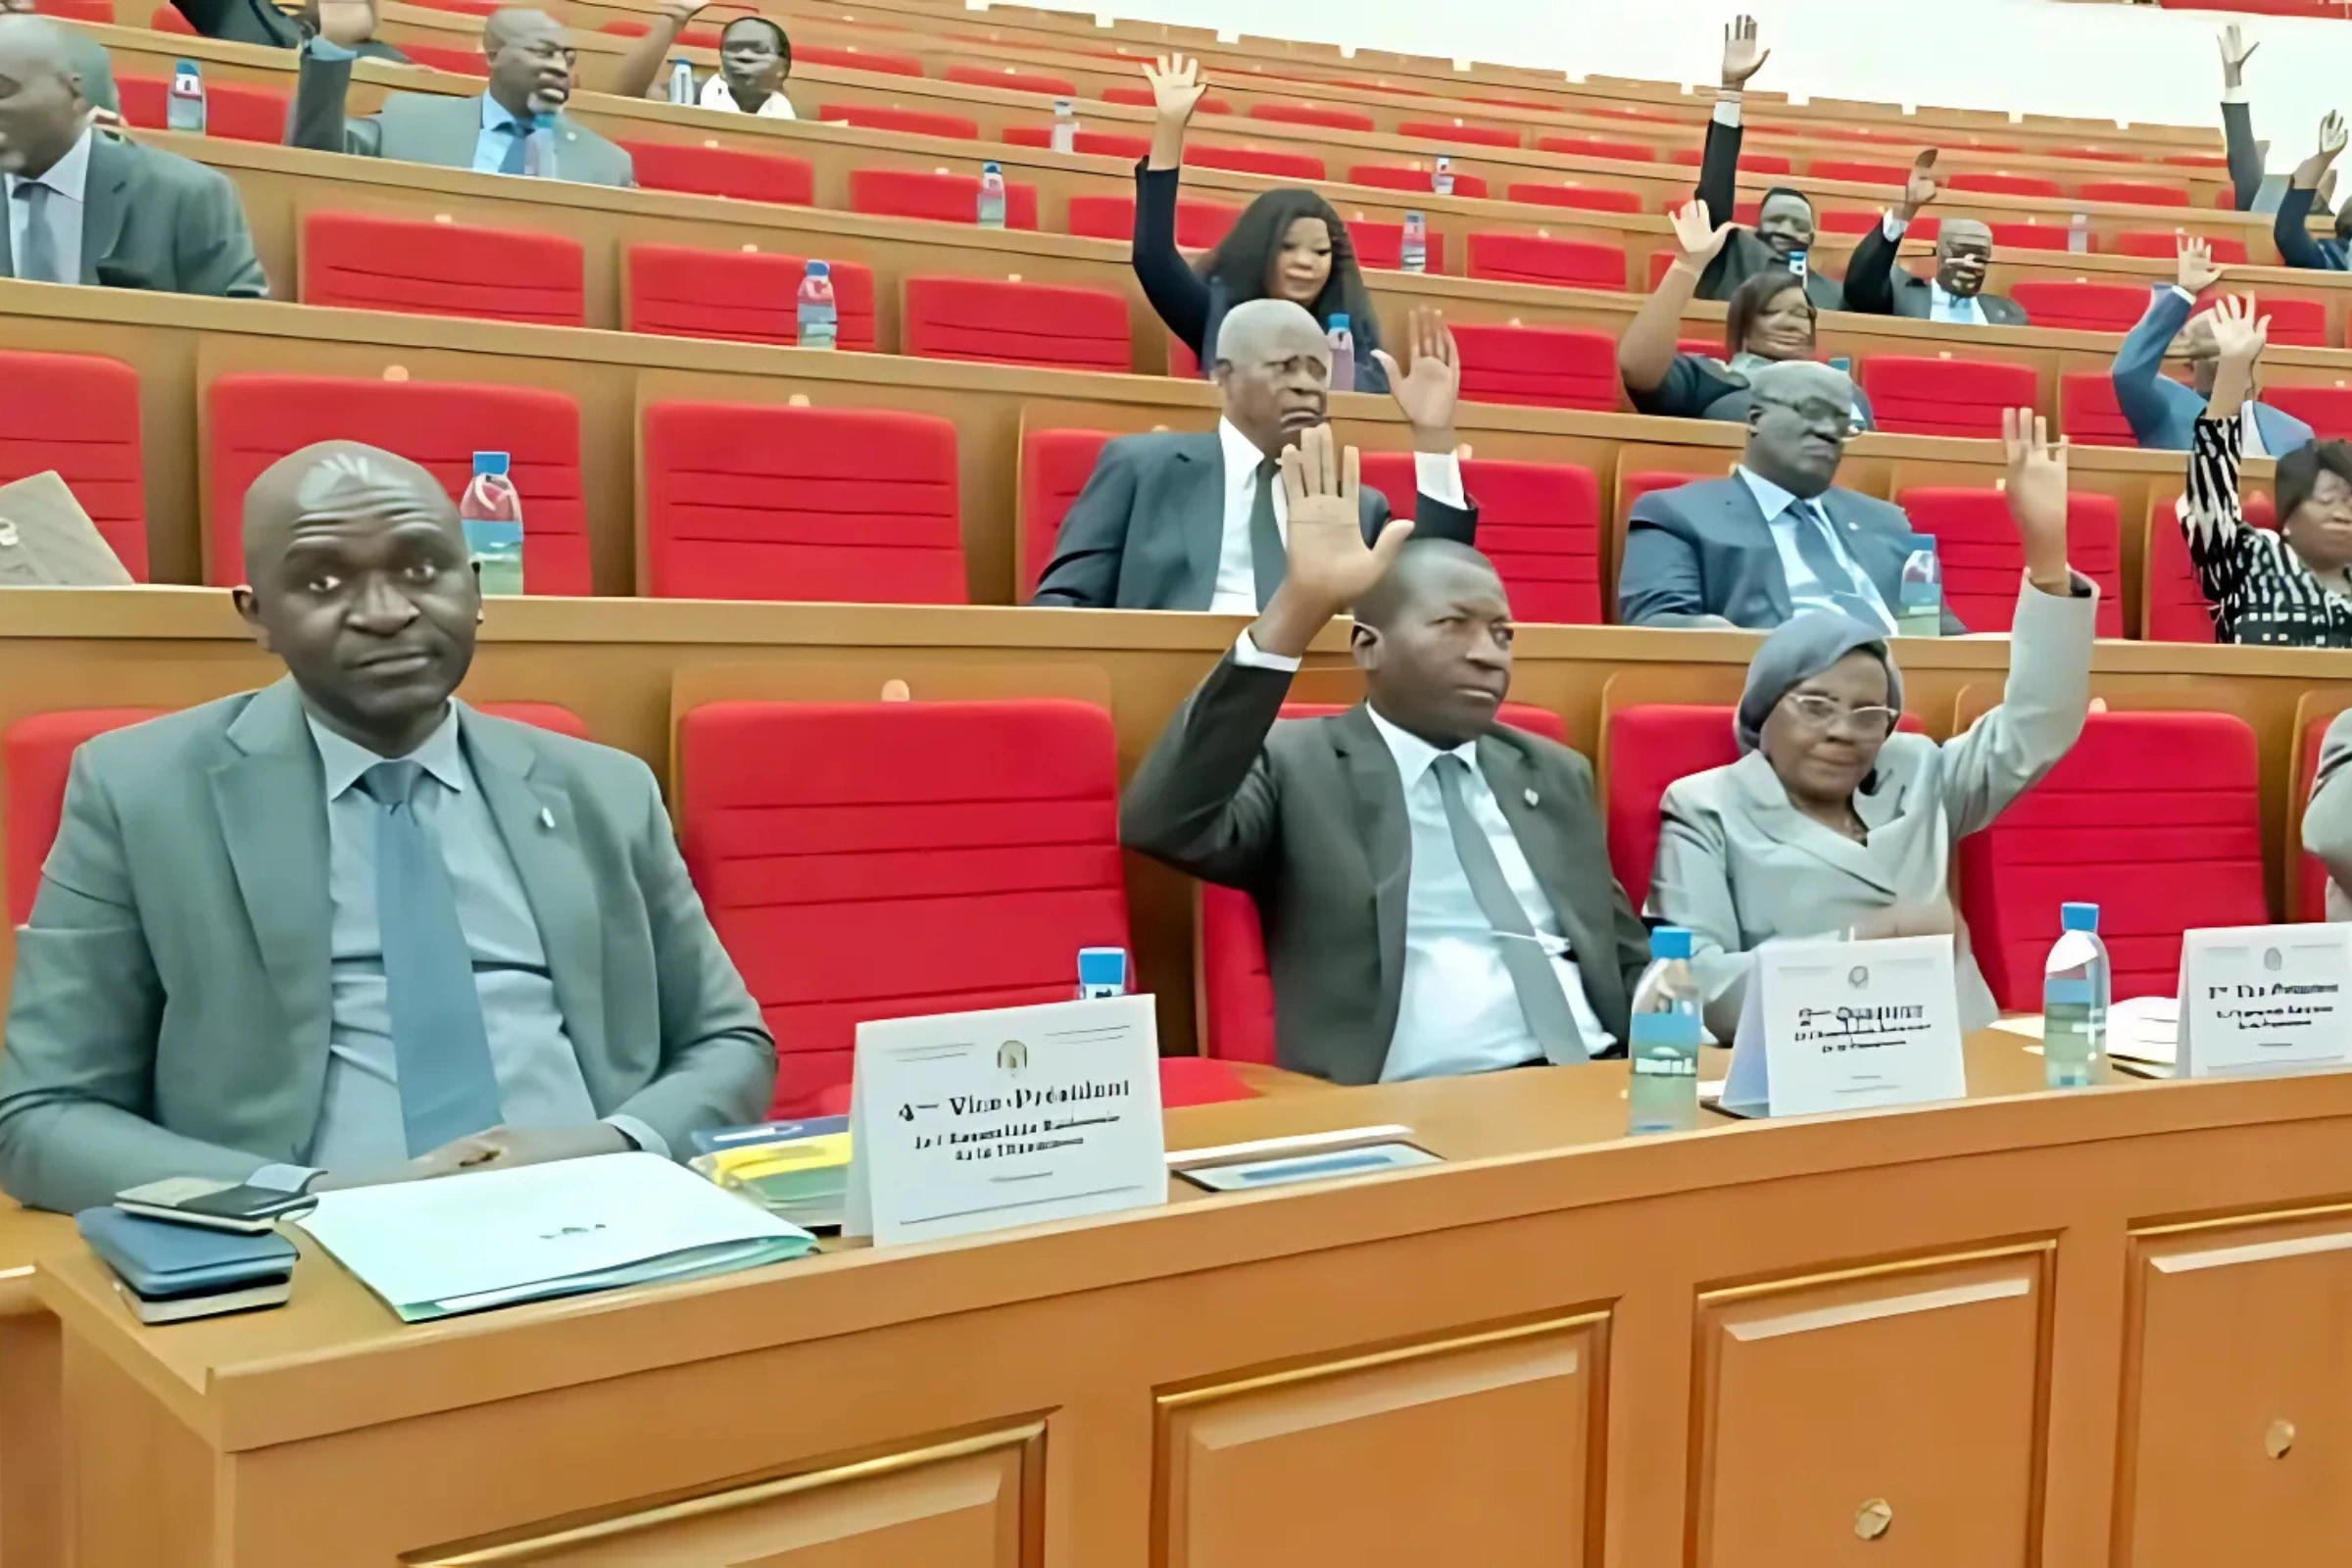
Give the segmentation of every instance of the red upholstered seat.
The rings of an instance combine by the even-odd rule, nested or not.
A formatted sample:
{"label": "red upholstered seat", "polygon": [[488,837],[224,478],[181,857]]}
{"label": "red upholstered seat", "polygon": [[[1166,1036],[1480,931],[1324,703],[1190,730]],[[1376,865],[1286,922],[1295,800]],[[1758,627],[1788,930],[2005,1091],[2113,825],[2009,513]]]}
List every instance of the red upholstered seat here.
{"label": "red upholstered seat", "polygon": [[1596,137],[1571,136],[1539,136],[1535,144],[1537,150],[1572,156],[1633,162],[1654,162],[1656,157],[1655,149],[1646,144]]}
{"label": "red upholstered seat", "polygon": [[1861,362],[1862,383],[1876,413],[1878,428],[1890,432],[1974,437],[1998,436],[2002,409],[2036,406],[2036,375],[2032,366],[1989,361],[1875,355]]}
{"label": "red upholstered seat", "polygon": [[2324,385],[2271,383],[2262,388],[2262,400],[2309,424],[2321,439],[2339,439],[2352,436],[2352,388],[2341,384]]}
{"label": "red upholstered seat", "polygon": [[912,413],[667,401],[650,406],[642,417],[647,593],[659,597],[884,603],[963,603],[967,596],[960,535],[956,430],[950,420]]}
{"label": "red upholstered seat", "polygon": [[[1996,248],[2053,251],[2068,251],[2072,245],[2072,232],[2066,224],[2014,220],[1988,222]],[[2085,252],[2095,252],[2098,247],[2096,234],[2085,232],[2084,246]]]}
{"label": "red upholstered seat", "polygon": [[1733,710],[1722,706],[1640,705],[1613,710],[1606,717],[1604,814],[1611,864],[1617,878],[1638,910],[1646,905],[1660,831],[1660,803],[1667,788],[1679,778],[1737,761],[1739,755],[1733,724]]}
{"label": "red upholstered seat", "polygon": [[[272,144],[283,142],[291,93],[255,83],[207,78],[205,82],[206,116],[205,134],[216,138]],[[128,125],[143,129],[166,129],[169,81],[162,77],[119,75],[116,82],[122,115]],[[56,14],[51,6],[42,4],[42,12]]]}
{"label": "red upholstered seat", "polygon": [[479,51],[405,42],[400,47],[414,65],[446,73],[485,78],[488,74],[487,62]]}
{"label": "red upholstered seat", "polygon": [[[1743,151],[1739,161],[1740,172],[1748,174],[1782,175],[1791,172],[1791,160],[1785,155]],[[1669,153],[1669,162],[1688,167],[1697,167],[1702,163],[1703,151],[1699,148],[1681,148]]]}
{"label": "red upholstered seat", "polygon": [[1183,163],[1189,166],[1262,173],[1287,178],[1321,181],[1326,173],[1324,160],[1310,155],[1251,147],[1194,142],[1184,148]]}
{"label": "red upholstered seat", "polygon": [[618,144],[631,156],[638,184],[643,188],[791,205],[810,205],[813,201],[813,166],[802,159],[676,142],[626,141]]}
{"label": "red upholstered seat", "polygon": [[859,1020],[1068,1000],[1082,946],[1130,946],[1117,827],[1116,745],[1108,712],[1086,703],[1042,700],[1017,702],[717,703],[689,710],[677,725],[683,853],[714,925],[776,1036],[780,1064],[775,1109],[795,1114],[824,1089],[850,1079],[855,1027]]}
{"label": "red upholstered seat", "polygon": [[2004,172],[1978,171],[1962,171],[1948,175],[1943,182],[1945,188],[1952,191],[2001,194],[2055,198],[2065,194],[2058,181],[2047,176],[2011,174]]}
{"label": "red upholstered seat", "polygon": [[1807,163],[1804,172],[1807,178],[1834,180],[1901,187],[1907,183],[1910,172],[1907,165],[1834,159],[1814,159]]}
{"label": "red upholstered seat", "polygon": [[[1082,155],[1112,157],[1130,160],[1145,158],[1150,149],[1150,138],[1080,128],[1074,132],[1072,151]],[[1054,128],[1050,125],[1004,127],[1001,134],[1003,140],[1008,144],[1051,149]]]}
{"label": "red upholstered seat", "polygon": [[[2162,229],[2124,231],[2114,237],[2113,248],[2116,254],[2152,257],[2169,260],[2177,257],[2181,231]],[[2207,242],[2214,260],[2222,264],[2244,265],[2249,258],[2243,241],[2227,238],[2209,238]]]}
{"label": "red upholstered seat", "polygon": [[[1833,209],[1820,212],[1818,216],[1819,227],[1825,232],[1860,235],[1881,224],[1884,215],[1876,210]],[[1932,244],[1939,235],[1940,220],[1930,213],[1911,220],[1903,238],[1925,244]],[[1666,259],[1670,266],[1672,259],[1670,255]]]}
{"label": "red upholstered seat", "polygon": [[824,104],[817,115],[821,121],[842,122],[856,127],[964,140],[979,139],[978,122],[960,116],[876,105],[851,104]]}
{"label": "red upholstered seat", "polygon": [[[1150,108],[1154,107],[1156,99],[1149,86],[1114,84],[1103,88],[1101,96],[1103,102]],[[1202,97],[1196,106],[1196,114],[1229,115],[1233,112],[1231,102],[1211,94]]]}
{"label": "red upholstered seat", "polygon": [[207,443],[205,541],[208,581],[230,586],[244,581],[241,554],[241,503],[250,484],[270,463],[308,445],[330,439],[357,439],[385,449],[424,466],[457,498],[470,478],[473,453],[504,450],[512,457],[512,476],[524,504],[524,581],[530,594],[585,595],[592,592],[580,462],[578,407],[567,394],[527,387],[260,373],[220,376],[204,390],[204,425]]}
{"label": "red upholstered seat", "polygon": [[[979,173],[934,172],[889,169],[862,169],[850,172],[851,210],[857,213],[976,224]],[[1006,181],[1006,226],[1015,229],[1037,228],[1037,187],[1027,182]]]}
{"label": "red upholstered seat", "polygon": [[1407,121],[1399,123],[1396,133],[1409,138],[1457,145],[1476,145],[1516,148],[1522,145],[1521,131],[1512,127],[1467,125],[1458,122]]}
{"label": "red upholstered seat", "polygon": [[[1599,573],[1599,490],[1592,470],[1573,465],[1475,459],[1462,464],[1465,489],[1479,504],[1478,547],[1494,564],[1505,587],[1515,619],[1528,623],[1598,624],[1602,618]],[[1384,494],[1395,516],[1412,516],[1416,486],[1413,455],[1400,452],[1366,452],[1361,455],[1361,483]]]}
{"label": "red upholstered seat", "polygon": [[0,485],[54,468],[69,487],[133,579],[147,581],[148,565],[138,372],[128,365],[97,355],[0,352]]}
{"label": "red upholstered seat", "polygon": [[2033,326],[2127,333],[2148,310],[2149,291],[2141,285],[2065,280],[2026,280],[2012,285],[2008,294],[2026,311]]}
{"label": "red upholstered seat", "polygon": [[2188,710],[2091,713],[2070,754],[1988,827],[1959,841],[1959,894],[1977,958],[1997,1003],[2006,1009],[2038,1007],[2043,959],[2058,934],[2061,903],[2086,900],[2100,906],[2100,931],[2112,957],[2115,998],[2176,994],[2180,934],[2184,929],[2262,924],[2268,922],[2256,737],[2235,714]]}
{"label": "red upholstered seat", "polygon": [[854,45],[834,47],[794,42],[793,51],[794,63],[918,77],[926,74],[921,62],[914,57],[863,49]]}
{"label": "red upholstered seat", "polygon": [[[1134,197],[1123,194],[1091,194],[1071,196],[1068,206],[1069,232],[1076,235],[1131,242],[1134,229]],[[1239,206],[1215,201],[1180,199],[1177,205],[1176,227],[1178,246],[1188,249],[1209,249],[1220,241],[1244,210]]]}
{"label": "red upholstered seat", "polygon": [[[171,710],[158,706],[55,710],[30,714],[10,724],[0,736],[0,775],[5,779],[7,830],[7,896],[11,924],[21,925],[30,916],[42,867],[62,819],[62,805],[74,752],[83,742],[101,734],[167,714]],[[585,739],[586,727],[572,711],[554,703],[479,703],[483,711]]]}
{"label": "red upholstered seat", "polygon": [[[1638,191],[1561,183],[1512,182],[1506,188],[1506,199],[1515,202],[1592,211],[1638,213],[1642,209],[1642,195]],[[1543,241],[1539,243],[1566,243]]]}
{"label": "red upholstered seat", "polygon": [[[806,258],[756,253],[640,244],[626,249],[623,328],[628,331],[736,341],[790,344],[798,342],[797,294],[806,270]],[[871,351],[875,345],[875,312],[872,272],[862,265],[833,260],[830,265],[836,304],[838,348]]]}
{"label": "red upholstered seat", "polygon": [[[1909,487],[1898,492],[1893,500],[1907,514],[1915,530],[1936,537],[1947,603],[1971,632],[2005,632],[2011,627],[2024,567],[2023,552],[2003,493],[1993,488]],[[2096,617],[2097,636],[2124,637],[2118,507],[2114,497],[2086,490],[2069,493],[2068,557],[2073,568],[2097,583],[2101,596]]]}
{"label": "red upholstered seat", "polygon": [[2267,342],[2277,345],[2324,348],[2335,346],[2330,342],[2327,306],[2320,300],[2268,295],[2255,297],[2256,314],[2270,318]]}
{"label": "red upholstered seat", "polygon": [[[1197,885],[1197,971],[1203,1056],[1210,1058],[1270,1064],[1276,1061],[1274,1002],[1257,906],[1250,893],[1203,882]],[[1556,712],[1530,705],[1505,702],[1497,711],[1497,721],[1565,744],[1565,727]],[[1342,705],[1285,704],[1282,718],[1301,721],[1346,711]]]}
{"label": "red upholstered seat", "polygon": [[[2176,492],[2156,495],[2150,507],[2149,529],[2143,564],[2143,639],[2206,645],[2217,641],[2212,611],[2195,574],[2179,522]],[[2241,488],[2241,506],[2249,526],[2268,528],[2276,527],[2276,504],[2269,490]]]}
{"label": "red upholstered seat", "polygon": [[[1401,269],[1403,224],[1357,220],[1346,224],[1360,267],[1373,270],[1396,270]],[[1433,274],[1446,272],[1445,234],[1432,228],[1425,233],[1425,271]]]}
{"label": "red upholstered seat", "polygon": [[1076,83],[1065,77],[1046,73],[1023,71],[1011,66],[995,67],[964,63],[950,65],[943,73],[943,79],[967,85],[1004,89],[1059,98],[1075,99],[1079,94]]}
{"label": "red upholstered seat", "polygon": [[1246,118],[1268,122],[1366,132],[1374,130],[1375,122],[1372,117],[1362,112],[1319,105],[1262,102],[1250,106]]}
{"label": "red upholstered seat", "polygon": [[2076,195],[2085,201],[2138,205],[2187,207],[2191,205],[2189,194],[2184,188],[2175,185],[2145,181],[2111,180],[2085,182],[2078,187]]}
{"label": "red upholstered seat", "polygon": [[1603,332],[1584,329],[1459,323],[1452,328],[1459,351],[1462,397],[1474,401],[1544,407],[1611,411],[1619,408],[1621,397],[1614,338]]}
{"label": "red upholstered seat", "polygon": [[195,29],[172,4],[164,4],[156,7],[151,13],[147,24],[153,30],[184,36],[197,36]]}
{"label": "red upholstered seat", "polygon": [[902,349],[918,357],[1123,372],[1131,368],[1131,345],[1126,297],[1109,290],[961,276],[907,276],[903,281]]}
{"label": "red upholstered seat", "polygon": [[[683,29],[677,35],[678,42],[684,46],[716,50],[721,45],[722,35],[720,28],[710,26],[691,26]],[[626,37],[641,37],[651,30],[651,24],[635,18],[624,18],[604,22],[597,30],[606,34]]]}
{"label": "red upholstered seat", "polygon": [[[2288,868],[2290,917],[2297,920],[2326,921],[2328,875],[2325,863],[2298,846],[2291,851]],[[2320,712],[2308,719],[2300,740],[2300,767],[2293,785],[2296,799],[2308,802],[2316,779],[2323,739],[2336,713]]]}
{"label": "red upholstered seat", "polygon": [[301,231],[299,294],[305,304],[556,325],[585,326],[584,257],[580,240],[562,234],[391,219],[357,213],[313,212],[305,216]]}
{"label": "red upholstered seat", "polygon": [[1468,236],[1468,277],[1557,286],[1622,290],[1626,287],[1627,256],[1621,247],[1512,232],[1474,231]]}
{"label": "red upholstered seat", "polygon": [[[1433,193],[1431,171],[1421,167],[1363,164],[1351,166],[1348,172],[1348,183],[1399,190]],[[1489,186],[1483,176],[1457,171],[1453,174],[1453,194],[1460,197],[1482,199],[1488,196]]]}
{"label": "red upholstered seat", "polygon": [[69,20],[110,25],[115,24],[114,8],[110,0],[37,0],[34,10],[40,15],[57,20]]}
{"label": "red upholstered seat", "polygon": [[1019,479],[1022,549],[1021,597],[1027,599],[1050,562],[1063,516],[1092,474],[1103,445],[1113,437],[1112,432],[1087,429],[1050,428],[1023,431]]}
{"label": "red upholstered seat", "polygon": [[2079,444],[2134,448],[2137,444],[2115,395],[2112,379],[2106,370],[2069,372],[2060,376],[2060,430],[2066,436]]}

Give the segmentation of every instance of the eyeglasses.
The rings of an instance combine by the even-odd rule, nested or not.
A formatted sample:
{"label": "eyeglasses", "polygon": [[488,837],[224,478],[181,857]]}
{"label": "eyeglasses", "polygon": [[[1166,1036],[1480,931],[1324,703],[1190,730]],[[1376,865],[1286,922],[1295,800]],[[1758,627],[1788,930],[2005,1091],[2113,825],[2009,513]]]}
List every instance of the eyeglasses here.
{"label": "eyeglasses", "polygon": [[1897,710],[1882,706],[1847,708],[1829,697],[1808,693],[1792,693],[1783,701],[1802,722],[1813,728],[1826,730],[1842,722],[1854,737],[1865,740],[1882,741],[1891,733],[1899,717]]}

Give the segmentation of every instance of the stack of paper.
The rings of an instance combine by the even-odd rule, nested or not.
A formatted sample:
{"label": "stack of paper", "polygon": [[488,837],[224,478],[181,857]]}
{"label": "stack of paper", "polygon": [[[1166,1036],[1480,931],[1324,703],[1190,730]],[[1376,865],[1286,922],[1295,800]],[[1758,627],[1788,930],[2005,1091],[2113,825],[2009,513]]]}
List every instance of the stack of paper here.
{"label": "stack of paper", "polygon": [[851,1156],[849,1117],[841,1116],[765,1123],[694,1134],[697,1152],[690,1167],[721,1188],[759,1205],[782,1220],[817,1231],[839,1230],[843,1223]]}
{"label": "stack of paper", "polygon": [[2108,1055],[2129,1070],[2150,1077],[2172,1077],[2178,1063],[2179,1003],[2173,997],[2141,997],[2112,1004],[2108,1015]]}
{"label": "stack of paper", "polygon": [[814,1237],[708,1183],[693,1172],[651,1153],[631,1152],[326,1194],[300,1225],[406,1321],[426,1320],[514,1303],[651,1283],[676,1281],[791,1259],[811,1250]]}

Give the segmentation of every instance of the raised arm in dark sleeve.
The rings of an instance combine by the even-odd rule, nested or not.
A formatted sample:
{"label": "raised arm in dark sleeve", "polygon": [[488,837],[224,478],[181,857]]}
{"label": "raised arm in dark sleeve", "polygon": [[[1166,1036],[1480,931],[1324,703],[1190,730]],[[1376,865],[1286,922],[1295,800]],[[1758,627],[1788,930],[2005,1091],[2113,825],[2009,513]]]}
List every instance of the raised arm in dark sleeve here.
{"label": "raised arm in dark sleeve", "polygon": [[[1738,166],[1742,140],[1741,126],[1711,118],[1708,122],[1695,196],[1705,207],[1712,222],[1731,222],[1737,204]],[[1738,229],[1701,273],[1697,293],[1699,298],[1718,299],[1727,292],[1722,285],[1726,266],[1740,234]]]}
{"label": "raised arm in dark sleeve", "polygon": [[2274,238],[2284,266],[2313,270],[2333,270],[2325,254],[2309,234],[2307,224],[2316,191],[2311,187],[2291,185],[2282,194],[2274,221]]}
{"label": "raised arm in dark sleeve", "polygon": [[1894,315],[1892,273],[1899,242],[1886,238],[1884,220],[1874,225],[1856,242],[1843,278],[1844,309],[1859,314]]}
{"label": "raised arm in dark sleeve", "polygon": [[1210,298],[1208,287],[1183,257],[1176,243],[1176,211],[1181,173],[1180,168],[1152,170],[1140,160],[1136,172],[1135,223],[1131,263],[1145,295],[1163,323],[1199,358],[1205,337]]}
{"label": "raised arm in dark sleeve", "polygon": [[2234,209],[2241,212],[2253,211],[2266,174],[2265,164],[2252,129],[2249,104],[2225,100],[2222,107],[2228,168],[2231,179]]}
{"label": "raised arm in dark sleeve", "polygon": [[1265,743],[1291,686],[1291,671],[1246,663],[1230,652],[1177,710],[1122,793],[1120,818],[1122,844],[1208,882],[1254,890],[1272,858],[1278,837],[1278,786],[1265,756]]}
{"label": "raised arm in dark sleeve", "polygon": [[288,146],[372,157],[380,155],[380,125],[371,118],[349,120],[346,107],[355,53],[315,37],[298,52],[298,74],[294,103],[289,117],[285,140]]}

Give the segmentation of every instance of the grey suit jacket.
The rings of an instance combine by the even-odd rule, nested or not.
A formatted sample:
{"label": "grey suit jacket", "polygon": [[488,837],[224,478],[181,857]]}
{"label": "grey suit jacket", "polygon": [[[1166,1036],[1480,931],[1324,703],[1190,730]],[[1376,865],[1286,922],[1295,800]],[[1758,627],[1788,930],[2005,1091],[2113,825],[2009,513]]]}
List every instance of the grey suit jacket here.
{"label": "grey suit jacket", "polygon": [[[1870,832],[1860,844],[1797,811],[1762,752],[1671,784],[1663,799],[1661,834],[1647,912],[1693,933],[1693,967],[1702,988],[1709,1029],[1727,1045],[1734,1037],[1754,949],[1769,941],[1835,935],[1873,911],[1948,897],[1948,871],[1956,839],[1984,827],[2062,759],[2082,731],[2089,702],[2088,673],[2095,633],[2096,590],[2079,577],[2074,597],[2024,588],[2014,625],[2004,702],[1949,742],[1899,732],[1888,738],[1853,806]],[[1998,1014],[1961,930],[1959,968],[1963,1028],[1983,1028]]]}
{"label": "grey suit jacket", "polygon": [[[80,283],[87,285],[228,298],[266,298],[270,292],[235,186],[219,172],[177,156],[101,132],[93,134],[85,189]],[[16,269],[6,223],[0,223],[0,275],[13,276]]]}
{"label": "grey suit jacket", "polygon": [[[1087,483],[1062,519],[1053,558],[1042,575],[1032,603],[1059,607],[1206,611],[1213,600],[1223,533],[1223,456],[1218,432],[1159,432],[1115,438],[1104,446]],[[1425,495],[1416,497],[1415,517],[1418,534],[1475,543],[1476,507],[1463,511]],[[1391,517],[1386,498],[1367,486],[1358,495],[1366,541],[1375,538]]]}
{"label": "grey suit jacket", "polygon": [[2345,890],[2352,885],[2352,771],[2345,764],[2352,761],[2352,709],[2338,714],[2326,730],[2311,796],[2302,818],[2301,832],[2304,849],[2323,862],[2328,877],[2326,899],[2328,916],[2330,921],[2352,920],[2352,897]]}
{"label": "grey suit jacket", "polygon": [[[1629,512],[1618,594],[1618,618],[1621,624],[1680,625],[1700,614],[1720,615],[1742,627],[1769,631],[1790,617],[1793,608],[1781,559],[1761,510],[1747,484],[1736,475],[1647,493]],[[1855,492],[1833,487],[1818,498],[1857,564],[1869,575],[1889,610],[1898,602],[1901,571],[1914,532],[1900,508]],[[1966,629],[1946,608],[1942,633],[1956,636]]]}
{"label": "grey suit jacket", "polygon": [[[1277,1055],[1281,1066],[1346,1084],[1377,1082],[1396,1029],[1402,980],[1411,840],[1401,781],[1393,756],[1361,704],[1342,715],[1275,722],[1292,679],[1286,672],[1239,664],[1229,654],[1184,704],[1133,777],[1122,801],[1123,843],[1202,879],[1247,890],[1259,907],[1276,1005]],[[1630,996],[1648,958],[1646,933],[1612,875],[1588,762],[1564,746],[1498,725],[1478,742],[1479,765],[1575,953],[1588,998],[1600,1023],[1621,1041],[1627,1039]]]}
{"label": "grey suit jacket", "polygon": [[[118,1189],[177,1174],[240,1181],[268,1162],[300,1162],[320,1115],[331,1018],[327,821],[322,769],[291,680],[98,737],[77,752],[31,918],[20,932],[0,1077],[0,1186],[28,1205],[67,1210],[107,1202]],[[629,755],[461,709],[461,738],[540,928],[558,1001],[597,1114],[638,1117],[682,1152],[693,1129],[756,1119],[767,1107],[775,1071],[773,1042],[691,886],[651,771]]]}
{"label": "grey suit jacket", "polygon": [[[300,52],[296,93],[285,141],[291,146],[471,170],[482,126],[482,96],[462,98],[430,93],[391,93],[377,115],[350,121],[346,108],[352,62],[320,58],[306,47]],[[635,186],[632,158],[622,149],[564,116],[555,122],[557,175],[568,181],[618,187]]]}

